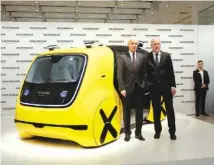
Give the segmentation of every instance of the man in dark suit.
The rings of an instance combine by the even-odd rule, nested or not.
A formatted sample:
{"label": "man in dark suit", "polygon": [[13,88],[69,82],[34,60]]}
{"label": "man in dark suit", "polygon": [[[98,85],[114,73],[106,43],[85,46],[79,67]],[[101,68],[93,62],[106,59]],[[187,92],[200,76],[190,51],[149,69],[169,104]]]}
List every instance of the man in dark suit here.
{"label": "man in dark suit", "polygon": [[200,114],[200,108],[201,110],[201,114],[205,116],[209,116],[205,111],[205,103],[207,90],[209,90],[209,88],[208,86],[210,82],[209,75],[207,71],[203,69],[203,61],[199,60],[198,63],[198,69],[194,71],[193,72],[193,77],[195,85],[194,88],[196,97],[195,104],[196,112],[196,116],[199,116]]}
{"label": "man in dark suit", "polygon": [[170,54],[162,51],[160,50],[161,44],[160,40],[158,39],[152,39],[151,44],[152,51],[148,54],[147,65],[146,70],[147,68],[148,82],[148,87],[151,99],[154,112],[154,123],[155,133],[154,137],[155,139],[159,139],[161,134],[162,129],[161,120],[160,122],[161,110],[161,95],[163,98],[165,103],[167,115],[169,129],[170,137],[172,140],[176,140],[176,136],[175,134],[176,130],[175,119],[175,115],[173,105],[173,95],[175,95],[176,91],[176,86],[174,72],[173,66]]}
{"label": "man in dark suit", "polygon": [[145,71],[144,66],[145,68],[144,59],[145,59],[143,55],[137,52],[136,52],[138,44],[138,40],[131,39],[128,43],[129,51],[127,51],[124,55],[120,55],[118,62],[118,68],[117,72],[119,88],[120,92],[122,96],[122,100],[124,109],[123,115],[125,134],[125,141],[129,141],[131,133],[130,126],[131,109],[135,107],[135,117],[136,123],[135,138],[139,139],[140,140],[145,140],[141,133],[141,131],[143,120],[143,99],[144,93],[143,91],[145,83],[144,80]]}

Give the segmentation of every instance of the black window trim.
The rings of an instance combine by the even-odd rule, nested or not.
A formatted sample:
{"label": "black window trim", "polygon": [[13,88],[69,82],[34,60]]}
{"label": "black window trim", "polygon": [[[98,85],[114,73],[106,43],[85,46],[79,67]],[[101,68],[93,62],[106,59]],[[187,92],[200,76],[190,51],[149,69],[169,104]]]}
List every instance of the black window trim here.
{"label": "black window trim", "polygon": [[71,105],[75,100],[77,96],[79,90],[82,83],[83,78],[85,74],[85,72],[87,65],[88,59],[86,55],[85,54],[71,53],[73,54],[68,53],[70,54],[54,54],[46,55],[38,57],[38,58],[42,58],[46,57],[59,55],[68,56],[82,56],[84,59],[84,63],[82,72],[76,89],[74,93],[74,94],[69,102],[63,105],[53,105],[49,104],[49,105],[40,104],[36,104],[28,103],[20,101],[21,106],[22,105],[34,107],[49,108],[65,108]]}

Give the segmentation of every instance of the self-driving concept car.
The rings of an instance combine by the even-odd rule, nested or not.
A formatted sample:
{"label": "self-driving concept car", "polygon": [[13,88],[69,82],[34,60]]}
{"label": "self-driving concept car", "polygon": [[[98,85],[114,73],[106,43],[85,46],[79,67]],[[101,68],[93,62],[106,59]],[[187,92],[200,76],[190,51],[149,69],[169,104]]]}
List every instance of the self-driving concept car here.
{"label": "self-driving concept car", "polygon": [[[15,118],[15,124],[21,138],[29,138],[35,136],[47,137],[74,141],[80,145],[86,147],[101,146],[117,139],[120,133],[123,109],[121,100],[119,95],[116,71],[117,67],[116,62],[119,56],[124,54],[128,50],[127,46],[110,45],[108,46],[95,46],[89,45],[89,46],[77,48],[61,49],[50,47],[48,51],[39,55],[33,60],[25,78],[17,98]],[[153,111],[151,102],[147,94],[147,104],[145,108],[150,108],[149,114],[145,120],[153,122]],[[143,54],[146,54],[145,50],[139,49],[137,50]],[[165,113],[162,113],[161,120],[165,119]],[[163,110],[166,108],[163,105]]]}
{"label": "self-driving concept car", "polygon": [[21,138],[28,138],[33,136],[37,136],[54,138],[74,141],[80,145],[86,147],[101,146],[117,139],[120,133],[121,126],[122,104],[115,86],[115,77],[116,58],[114,53],[109,47],[103,46],[87,46],[87,47],[63,49],[52,48],[48,51],[37,56],[33,61],[25,78],[17,98],[15,118],[15,124]]}

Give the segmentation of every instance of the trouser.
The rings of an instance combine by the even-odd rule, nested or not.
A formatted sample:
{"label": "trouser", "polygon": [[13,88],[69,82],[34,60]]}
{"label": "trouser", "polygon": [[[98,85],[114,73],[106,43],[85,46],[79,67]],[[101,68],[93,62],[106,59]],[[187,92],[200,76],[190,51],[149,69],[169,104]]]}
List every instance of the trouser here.
{"label": "trouser", "polygon": [[160,122],[161,112],[161,96],[163,97],[165,105],[167,116],[169,131],[170,134],[174,134],[176,132],[175,119],[175,115],[173,105],[173,97],[171,91],[171,87],[167,85],[159,83],[152,85],[149,89],[152,102],[154,119],[154,128],[156,133],[161,133],[162,129],[161,120]]}
{"label": "trouser", "polygon": [[196,115],[199,115],[200,113],[200,108],[201,110],[201,114],[204,114],[205,112],[205,103],[207,90],[202,88],[201,89],[197,89],[195,92],[196,97],[195,104]]}
{"label": "trouser", "polygon": [[131,109],[134,108],[135,110],[135,117],[136,127],[135,134],[141,134],[141,132],[143,121],[143,106],[144,94],[143,90],[140,86],[136,84],[133,93],[127,93],[126,97],[123,97],[123,102],[124,110],[123,115],[124,127],[125,133],[130,134],[131,134],[130,123],[131,113]]}

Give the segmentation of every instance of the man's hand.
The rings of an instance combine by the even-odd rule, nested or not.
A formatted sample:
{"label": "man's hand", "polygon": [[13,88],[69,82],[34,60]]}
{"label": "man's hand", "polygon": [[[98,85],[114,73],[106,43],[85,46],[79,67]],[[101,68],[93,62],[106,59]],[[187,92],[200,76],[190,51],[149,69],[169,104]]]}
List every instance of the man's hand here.
{"label": "man's hand", "polygon": [[202,84],[201,88],[206,88],[206,85],[204,84]]}
{"label": "man's hand", "polygon": [[126,90],[122,90],[121,93],[125,98],[126,96]]}
{"label": "man's hand", "polygon": [[171,90],[173,97],[176,93],[176,88],[172,87]]}

